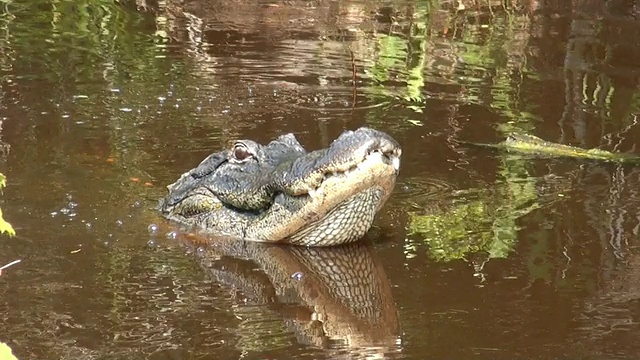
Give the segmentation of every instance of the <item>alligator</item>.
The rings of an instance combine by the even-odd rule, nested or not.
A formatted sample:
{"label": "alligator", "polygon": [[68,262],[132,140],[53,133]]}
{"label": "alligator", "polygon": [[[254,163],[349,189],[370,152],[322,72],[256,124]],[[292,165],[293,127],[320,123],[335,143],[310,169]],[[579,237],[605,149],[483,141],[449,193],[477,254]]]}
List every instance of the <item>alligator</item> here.
{"label": "alligator", "polygon": [[538,156],[555,157],[565,157],[581,159],[595,160],[605,162],[629,164],[635,164],[640,163],[640,156],[623,153],[617,153],[599,149],[586,149],[547,141],[533,135],[522,133],[512,133],[503,141],[497,144],[493,144],[473,143],[467,142],[467,144],[478,146],[495,148],[508,151]]}
{"label": "alligator", "polygon": [[174,183],[168,186],[168,193],[160,202],[160,210],[165,217],[200,233],[229,236],[250,241],[313,246],[332,246],[358,241],[370,228],[376,214],[388,198],[394,187],[400,164],[401,148],[393,138],[383,132],[368,128],[362,128],[344,132],[325,149],[307,152],[292,134],[281,135],[266,145],[249,140],[239,140],[229,149],[211,154],[196,167],[185,173]]}

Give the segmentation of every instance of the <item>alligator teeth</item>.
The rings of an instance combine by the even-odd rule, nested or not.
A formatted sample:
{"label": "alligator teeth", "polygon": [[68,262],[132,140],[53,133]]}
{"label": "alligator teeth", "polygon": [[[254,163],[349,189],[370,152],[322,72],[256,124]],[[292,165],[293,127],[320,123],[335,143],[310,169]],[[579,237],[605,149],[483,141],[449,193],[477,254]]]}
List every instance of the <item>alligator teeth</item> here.
{"label": "alligator teeth", "polygon": [[392,157],[392,165],[396,171],[398,171],[400,167],[400,158],[398,157]]}
{"label": "alligator teeth", "polygon": [[332,171],[325,174],[323,180],[326,180],[333,177],[341,177],[346,175],[347,174],[348,174],[356,168],[354,167],[344,171]]}
{"label": "alligator teeth", "polygon": [[308,195],[313,199],[314,199],[323,195],[323,190],[321,189],[309,189],[308,191]]}
{"label": "alligator teeth", "polygon": [[[381,151],[376,150],[371,152],[364,157],[363,161],[359,162],[355,165],[348,168],[337,168],[328,172],[324,173],[322,181],[326,180],[333,177],[343,177],[358,169],[362,170],[362,169],[366,170],[368,168],[366,163],[373,161],[382,161],[385,156],[389,157],[395,170],[398,171],[400,166],[400,158],[395,151],[392,155],[386,155]],[[311,194],[312,190],[307,192]]]}

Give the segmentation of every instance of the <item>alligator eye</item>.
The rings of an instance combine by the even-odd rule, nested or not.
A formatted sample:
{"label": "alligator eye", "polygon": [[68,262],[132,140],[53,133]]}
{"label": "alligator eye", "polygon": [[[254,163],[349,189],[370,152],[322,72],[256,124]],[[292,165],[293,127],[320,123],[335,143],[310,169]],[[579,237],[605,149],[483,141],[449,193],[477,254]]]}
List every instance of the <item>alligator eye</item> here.
{"label": "alligator eye", "polygon": [[246,145],[245,145],[241,143],[236,143],[233,148],[233,159],[239,162],[243,162],[247,160],[253,156],[253,155],[249,150]]}

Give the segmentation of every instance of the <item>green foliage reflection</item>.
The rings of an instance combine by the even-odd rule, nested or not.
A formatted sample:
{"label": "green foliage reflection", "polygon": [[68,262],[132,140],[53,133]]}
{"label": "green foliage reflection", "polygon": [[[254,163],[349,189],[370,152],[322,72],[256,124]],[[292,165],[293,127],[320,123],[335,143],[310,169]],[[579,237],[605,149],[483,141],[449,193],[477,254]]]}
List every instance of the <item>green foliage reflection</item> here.
{"label": "green foliage reflection", "polygon": [[488,190],[474,189],[454,200],[450,206],[441,211],[427,213],[413,212],[409,213],[409,234],[419,238],[427,245],[430,257],[437,261],[449,261],[463,258],[468,254],[484,251],[492,258],[506,258],[517,242],[519,226],[517,222],[520,217],[539,207],[536,190],[536,179],[529,176],[526,170],[526,160],[514,157],[507,157],[503,159],[500,173],[504,180],[496,183]]}
{"label": "green foliage reflection", "polygon": [[[10,223],[9,223],[4,219],[1,209],[0,211],[0,234],[5,233],[11,236],[15,236],[15,231]],[[0,173],[0,189],[4,188],[6,185],[6,179],[4,175]]]}

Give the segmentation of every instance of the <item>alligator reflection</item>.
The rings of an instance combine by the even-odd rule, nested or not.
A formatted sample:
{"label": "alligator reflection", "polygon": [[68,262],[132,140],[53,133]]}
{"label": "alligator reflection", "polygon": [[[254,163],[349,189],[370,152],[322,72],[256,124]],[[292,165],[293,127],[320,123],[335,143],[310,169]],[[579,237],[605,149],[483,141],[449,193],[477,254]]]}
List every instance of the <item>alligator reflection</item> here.
{"label": "alligator reflection", "polygon": [[331,248],[313,248],[256,243],[227,239],[216,239],[200,246],[201,239],[184,239],[183,242],[194,249],[200,264],[216,282],[242,292],[252,303],[263,304],[283,317],[286,327],[295,333],[299,342],[323,348],[347,348],[360,352],[390,353],[398,351],[398,336],[399,328],[397,310],[392,296],[390,284],[381,263],[368,245],[359,243]]}

